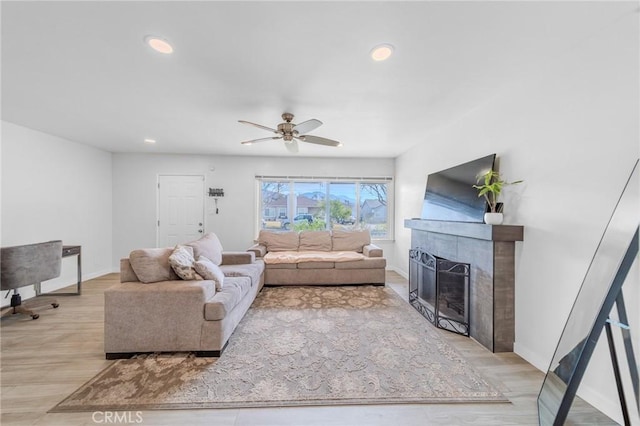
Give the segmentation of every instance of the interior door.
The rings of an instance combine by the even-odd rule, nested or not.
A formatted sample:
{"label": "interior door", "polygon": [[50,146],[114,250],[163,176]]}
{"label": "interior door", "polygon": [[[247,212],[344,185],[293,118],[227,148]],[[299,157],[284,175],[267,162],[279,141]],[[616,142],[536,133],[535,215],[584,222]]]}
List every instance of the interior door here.
{"label": "interior door", "polygon": [[158,235],[157,239],[158,247],[168,247],[195,240],[201,237],[204,231],[204,176],[198,175],[181,176],[177,175],[158,175]]}

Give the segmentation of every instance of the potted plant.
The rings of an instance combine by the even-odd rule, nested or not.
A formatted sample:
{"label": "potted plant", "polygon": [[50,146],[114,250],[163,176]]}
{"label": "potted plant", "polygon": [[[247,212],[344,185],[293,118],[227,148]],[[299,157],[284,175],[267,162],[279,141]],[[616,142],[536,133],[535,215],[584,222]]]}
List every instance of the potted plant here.
{"label": "potted plant", "polygon": [[500,177],[499,173],[493,170],[489,170],[488,172],[478,177],[477,184],[472,186],[478,190],[478,197],[484,196],[490,208],[490,212],[485,213],[484,217],[485,223],[493,225],[500,225],[503,221],[503,214],[498,208],[499,204],[497,200],[501,193],[504,186],[509,185],[517,184],[522,182],[522,180],[511,182],[507,182]]}

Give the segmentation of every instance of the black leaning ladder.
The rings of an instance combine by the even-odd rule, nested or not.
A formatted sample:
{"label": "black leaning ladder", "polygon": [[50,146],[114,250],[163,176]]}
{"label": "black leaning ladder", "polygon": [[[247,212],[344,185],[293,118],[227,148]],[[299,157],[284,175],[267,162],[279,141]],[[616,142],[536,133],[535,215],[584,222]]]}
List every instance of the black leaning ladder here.
{"label": "black leaning ladder", "polygon": [[[575,369],[568,381],[567,386],[553,423],[554,426],[562,426],[566,420],[570,408],[602,331],[606,330],[608,344],[625,426],[630,426],[629,413],[622,381],[612,329],[612,324],[620,327],[622,334],[633,389],[637,406],[640,413],[639,376],[632,343],[622,288],[635,259],[638,255],[639,239],[639,229],[637,228],[631,242],[617,271],[613,281],[592,328],[587,337],[582,350],[578,358]],[[619,322],[613,320],[609,317],[615,303],[618,312]]]}

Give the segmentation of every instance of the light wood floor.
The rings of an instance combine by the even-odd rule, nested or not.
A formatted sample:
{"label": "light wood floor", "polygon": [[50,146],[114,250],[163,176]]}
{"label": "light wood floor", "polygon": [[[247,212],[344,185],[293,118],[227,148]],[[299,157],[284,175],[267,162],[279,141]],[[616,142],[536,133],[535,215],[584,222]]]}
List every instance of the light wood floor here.
{"label": "light wood floor", "polygon": [[[40,309],[41,317],[35,321],[25,316],[12,316],[2,320],[0,332],[1,425],[83,425],[110,424],[103,413],[46,413],[55,405],[111,363],[103,358],[103,291],[118,280],[118,274],[112,274],[83,283],[83,295],[59,297],[60,309]],[[163,425],[318,425],[327,426],[350,425],[420,426],[431,425],[537,425],[536,398],[543,378],[543,374],[513,353],[493,354],[471,339],[441,331],[444,337],[478,369],[488,377],[509,399],[511,403],[352,406],[302,407],[255,409],[187,410],[148,411],[127,413],[118,412],[118,416],[127,416],[122,424]],[[567,425],[610,425],[616,424],[583,402],[576,400]],[[387,284],[406,298],[406,280],[393,272],[387,274]]]}

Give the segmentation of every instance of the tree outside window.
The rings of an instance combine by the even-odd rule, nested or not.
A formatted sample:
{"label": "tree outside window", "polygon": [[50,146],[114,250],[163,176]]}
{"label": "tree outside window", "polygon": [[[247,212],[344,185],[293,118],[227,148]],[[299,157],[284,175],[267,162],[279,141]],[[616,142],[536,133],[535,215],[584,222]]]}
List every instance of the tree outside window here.
{"label": "tree outside window", "polygon": [[261,196],[261,229],[286,231],[291,230],[300,231],[305,230],[368,229],[374,239],[389,238],[388,182],[369,182],[347,181],[331,182],[318,180],[298,181],[280,181],[260,180]]}
{"label": "tree outside window", "polygon": [[363,228],[369,229],[372,237],[379,238],[383,238],[388,237],[389,233],[388,213],[387,202],[387,192],[388,188],[386,183],[360,183],[360,213],[359,222]]}

